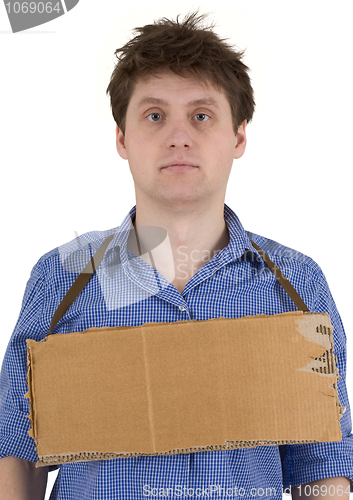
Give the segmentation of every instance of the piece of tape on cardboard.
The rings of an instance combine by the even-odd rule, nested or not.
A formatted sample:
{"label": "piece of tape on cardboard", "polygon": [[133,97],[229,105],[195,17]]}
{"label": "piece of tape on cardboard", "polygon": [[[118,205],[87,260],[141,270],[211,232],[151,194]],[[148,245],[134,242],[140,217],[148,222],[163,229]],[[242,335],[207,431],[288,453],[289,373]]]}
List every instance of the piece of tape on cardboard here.
{"label": "piece of tape on cardboard", "polygon": [[220,318],[203,321],[182,321],[170,323],[149,323],[136,327],[91,328],[83,332],[50,335],[39,342],[27,338],[27,380],[30,409],[30,436],[34,438],[38,459],[37,466],[148,455],[163,455],[275,445],[338,441],[342,439],[339,421],[345,409],[340,403],[337,390],[338,373],[334,351],[333,328],[328,314],[295,311],[270,316],[260,315],[232,319]]}

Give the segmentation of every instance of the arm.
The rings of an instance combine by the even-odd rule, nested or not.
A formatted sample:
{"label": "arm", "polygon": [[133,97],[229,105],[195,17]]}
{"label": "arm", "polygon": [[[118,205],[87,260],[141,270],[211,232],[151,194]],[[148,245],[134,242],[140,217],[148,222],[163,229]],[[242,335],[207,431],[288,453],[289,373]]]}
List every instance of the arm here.
{"label": "arm", "polygon": [[[44,500],[49,467],[36,468],[35,463],[38,458],[35,448],[34,439],[28,435],[29,423],[28,419],[29,407],[29,400],[23,397],[28,390],[26,382],[27,369],[26,362],[26,338],[39,339],[45,337],[45,319],[42,314],[45,297],[44,290],[45,273],[42,269],[41,260],[32,270],[30,279],[27,284],[19,317],[13,333],[9,341],[4,357],[0,374],[0,500]],[[27,337],[26,332],[31,332]]]}
{"label": "arm", "polygon": [[292,500],[319,500],[323,499],[330,500],[349,500],[350,490],[350,480],[346,477],[332,477],[309,482],[292,488]]}
{"label": "arm", "polygon": [[0,500],[44,500],[48,473],[48,467],[44,467],[36,468],[34,463],[23,459],[10,456],[8,456],[0,459]]}
{"label": "arm", "polygon": [[[334,350],[337,360],[337,366],[340,378],[336,384],[340,403],[347,408],[339,421],[343,438],[338,442],[318,442],[279,446],[282,465],[283,489],[291,488],[292,497],[296,500],[318,499],[335,500],[345,500],[349,498],[348,477],[353,491],[353,441],[351,411],[346,382],[347,358],[347,342],[343,324],[324,275],[319,267],[311,265],[306,268],[306,285],[298,290],[312,312],[328,312],[333,326]],[[307,485],[307,497],[304,489]],[[336,484],[342,480],[342,485]],[[315,480],[320,477],[325,479]],[[294,488],[294,485],[301,485]],[[325,487],[327,492],[325,496]]]}

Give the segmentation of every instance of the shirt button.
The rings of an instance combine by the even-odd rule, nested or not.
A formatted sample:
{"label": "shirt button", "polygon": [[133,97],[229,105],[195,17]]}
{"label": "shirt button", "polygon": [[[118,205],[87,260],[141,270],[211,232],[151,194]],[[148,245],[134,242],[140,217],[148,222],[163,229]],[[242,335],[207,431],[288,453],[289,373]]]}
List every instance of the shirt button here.
{"label": "shirt button", "polygon": [[183,311],[187,310],[182,306],[179,306],[179,310],[183,312]]}

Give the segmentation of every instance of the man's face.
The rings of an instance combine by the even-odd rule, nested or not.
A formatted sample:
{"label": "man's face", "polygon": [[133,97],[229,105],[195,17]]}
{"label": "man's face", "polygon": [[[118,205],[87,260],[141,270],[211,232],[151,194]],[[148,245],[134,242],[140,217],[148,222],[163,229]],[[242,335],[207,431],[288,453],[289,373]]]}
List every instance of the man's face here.
{"label": "man's face", "polygon": [[246,120],[239,128],[236,136],[234,132],[230,105],[225,95],[210,84],[206,85],[197,79],[181,77],[170,72],[161,73],[161,78],[154,77],[138,80],[127,109],[125,136],[117,126],[117,149],[121,157],[128,160],[135,185],[136,203],[146,207],[158,205],[184,211],[217,201],[223,204],[229,176],[234,158],[239,158],[244,153],[246,142],[245,128]]}

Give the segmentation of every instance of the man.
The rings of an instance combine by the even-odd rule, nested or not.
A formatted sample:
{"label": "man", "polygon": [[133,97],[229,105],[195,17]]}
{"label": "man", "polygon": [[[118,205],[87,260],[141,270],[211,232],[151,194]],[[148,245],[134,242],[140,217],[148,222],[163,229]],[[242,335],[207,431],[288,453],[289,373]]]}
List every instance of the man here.
{"label": "man", "polygon": [[[227,184],[233,161],[241,157],[246,147],[246,127],[254,112],[253,92],[242,56],[215,35],[210,27],[201,28],[202,17],[192,13],[181,23],[164,19],[139,29],[136,37],[115,53],[121,55],[108,86],[116,129],[116,145],[121,157],[128,160],[135,186],[136,204],[126,217],[119,229],[90,233],[43,256],[34,267],[26,291],[20,316],[6,352],[1,374],[1,386],[0,499],[43,498],[48,471],[60,467],[33,469],[37,458],[33,441],[27,434],[29,426],[27,401],[23,397],[26,391],[26,338],[40,339],[46,336],[54,311],[80,271],[108,234],[115,234],[97,271],[54,329],[53,334],[85,330],[90,327],[138,325],[148,322],[166,322],[280,313],[297,309],[260,258],[250,239],[262,248],[290,280],[311,311],[329,313],[334,329],[335,351],[341,378],[338,382],[339,399],[346,411],[341,419],[342,441],[338,443],[272,446],[165,456],[152,456],[70,463],[61,467],[50,499],[139,499],[150,497],[196,498],[263,497],[282,498],[282,488],[292,487],[293,498],[337,498],[347,499],[353,484],[353,437],[351,433],[350,409],[345,382],[346,358],[346,339],[342,324],[322,271],[312,259],[261,236],[246,232],[235,214],[224,202]],[[149,231],[143,229],[151,226],[164,229],[168,237],[155,248]],[[128,236],[135,233],[139,248],[148,248],[149,252],[138,252]]]}

